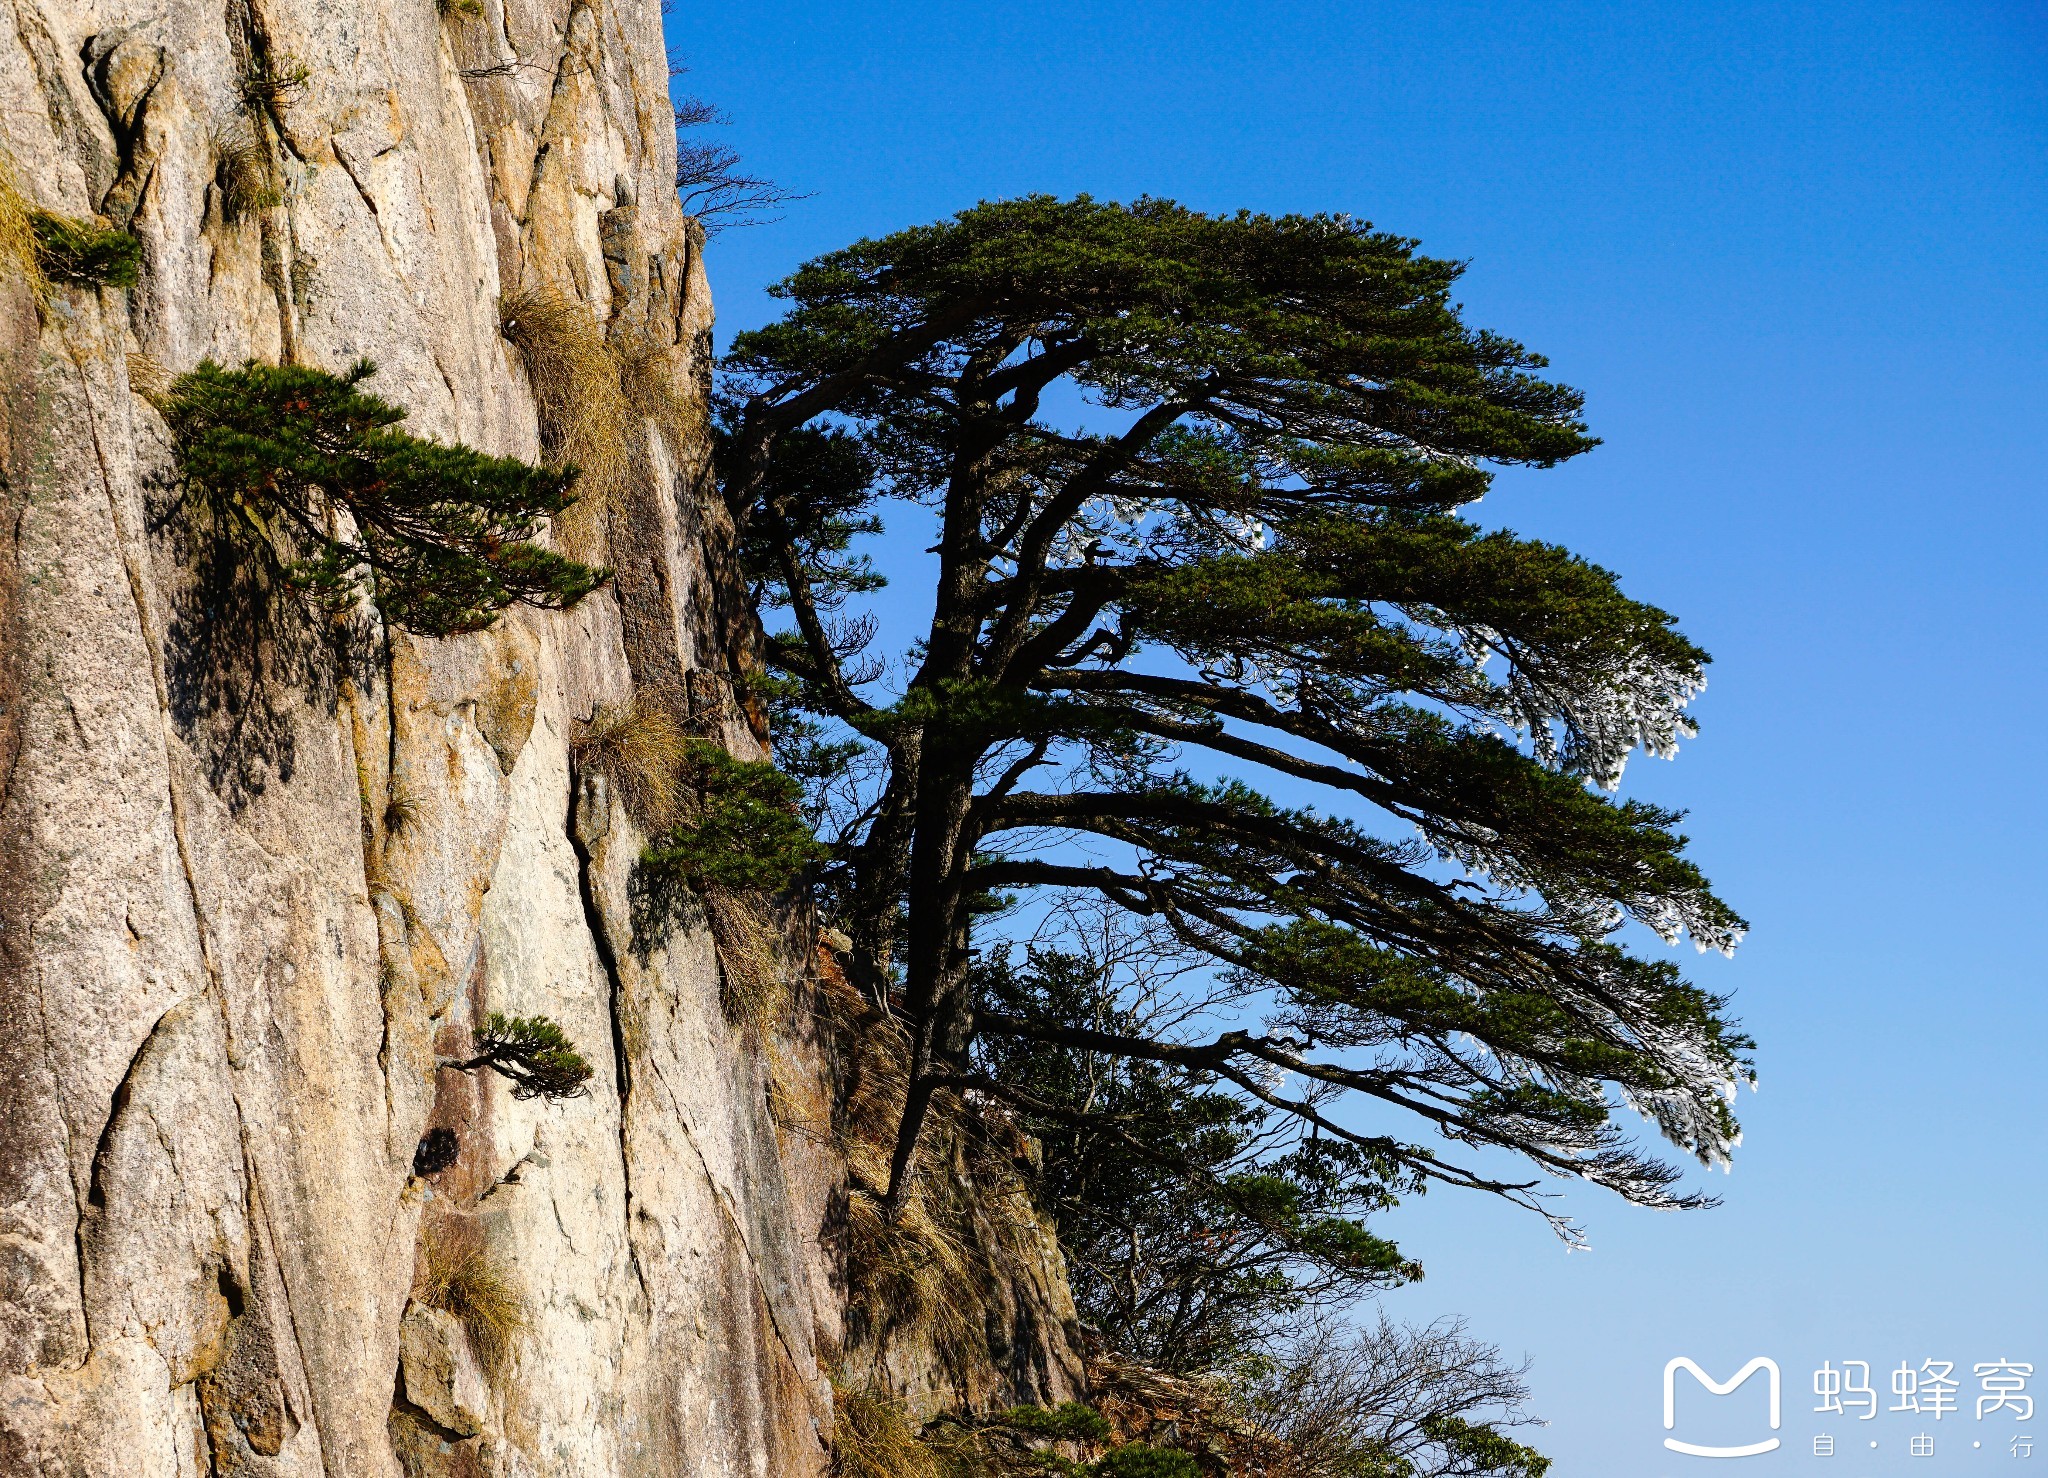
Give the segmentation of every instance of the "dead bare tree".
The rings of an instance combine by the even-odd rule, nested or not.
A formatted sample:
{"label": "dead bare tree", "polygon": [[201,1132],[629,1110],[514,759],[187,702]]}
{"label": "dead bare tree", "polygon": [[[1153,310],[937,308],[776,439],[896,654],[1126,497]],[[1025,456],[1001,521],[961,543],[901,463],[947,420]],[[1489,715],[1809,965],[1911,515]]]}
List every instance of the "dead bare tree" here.
{"label": "dead bare tree", "polygon": [[[709,237],[731,228],[766,224],[780,219],[781,207],[810,196],[783,188],[771,180],[744,171],[739,151],[729,145],[692,136],[697,129],[730,126],[730,116],[722,109],[692,94],[673,101],[677,143],[676,188],[685,212],[696,219]],[[672,54],[669,67],[671,79],[687,74],[687,69]]]}
{"label": "dead bare tree", "polygon": [[1403,1473],[1418,1478],[1541,1478],[1550,1462],[1506,1433],[1541,1423],[1528,1412],[1527,1366],[1510,1363],[1495,1346],[1470,1338],[1460,1320],[1444,1319],[1422,1327],[1396,1325],[1382,1314],[1376,1323],[1359,1326],[1334,1318],[1311,1319],[1233,1392],[1240,1417],[1249,1427],[1278,1441],[1289,1456],[1288,1478],[1336,1478],[1340,1475]]}

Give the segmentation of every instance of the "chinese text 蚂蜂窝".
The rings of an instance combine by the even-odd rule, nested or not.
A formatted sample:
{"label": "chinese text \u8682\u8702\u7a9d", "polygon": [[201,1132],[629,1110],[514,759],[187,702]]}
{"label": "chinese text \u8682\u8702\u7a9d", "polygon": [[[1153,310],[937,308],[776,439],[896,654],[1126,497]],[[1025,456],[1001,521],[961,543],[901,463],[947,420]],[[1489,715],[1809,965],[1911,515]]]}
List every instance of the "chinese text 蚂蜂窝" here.
{"label": "chinese text \u8682\u8702\u7a9d", "polygon": [[[1884,1410],[1919,1414],[1939,1421],[1960,1410],[1957,1396],[1961,1383],[1954,1377],[1955,1362],[1924,1358],[1917,1367],[1904,1360],[1890,1375],[1890,1388],[1895,1400]],[[1873,1420],[1879,1409],[1877,1393],[1871,1382],[1871,1366],[1867,1361],[1845,1360],[1839,1370],[1828,1360],[1813,1373],[1813,1393],[1821,1399],[1815,1412],[1856,1416],[1860,1420]],[[1972,1365],[1980,1392],[1974,1395],[1974,1413],[1978,1421],[2003,1410],[2020,1422],[2033,1419],[2034,1399],[2025,1389],[2035,1367],[2030,1363],[2001,1359]]]}

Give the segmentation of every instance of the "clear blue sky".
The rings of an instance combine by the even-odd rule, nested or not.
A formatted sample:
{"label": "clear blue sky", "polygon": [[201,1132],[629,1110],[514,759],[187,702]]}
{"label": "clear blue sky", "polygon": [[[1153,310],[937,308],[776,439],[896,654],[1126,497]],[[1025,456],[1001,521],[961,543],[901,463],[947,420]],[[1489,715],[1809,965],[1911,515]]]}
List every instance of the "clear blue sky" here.
{"label": "clear blue sky", "polygon": [[[1389,1301],[1400,1317],[1466,1314],[1475,1332],[1528,1355],[1559,1478],[1681,1478],[1687,1471],[2048,1475],[2048,1419],[1828,1422],[1809,1411],[1820,1359],[1872,1361],[1881,1393],[1899,1361],[1953,1360],[1969,1398],[1975,1361],[2030,1360],[2048,1402],[2048,974],[2043,959],[2048,546],[2048,11],[2037,4],[1185,4],[781,4],[675,8],[669,36],[695,70],[684,84],[732,112],[730,139],[762,173],[811,193],[778,224],[721,236],[708,257],[725,338],[773,313],[760,289],[807,255],[991,198],[1028,192],[1167,195],[1203,209],[1347,210],[1472,264],[1463,295],[1472,319],[1528,341],[1585,392],[1602,448],[1561,470],[1505,477],[1483,507],[1486,518],[1572,545],[1669,610],[1716,656],[1698,738],[1673,765],[1638,759],[1628,790],[1689,809],[1697,856],[1755,929],[1735,961],[1689,959],[1700,978],[1729,991],[1761,1044],[1762,1090],[1740,1104],[1748,1135],[1718,1211],[1675,1217],[1635,1212],[1586,1189],[1571,1195],[1595,1249],[1567,1256],[1534,1219],[1441,1191],[1390,1219],[1430,1277]],[[1773,1354],[1785,1368],[1785,1450],[1729,1465],[1662,1450],[1661,1368],[1684,1353],[1723,1379],[1752,1354]],[[2030,1463],[2008,1455],[2015,1430],[2044,1438]],[[1934,1460],[1905,1456],[1922,1427],[1938,1437]],[[1821,1430],[1837,1433],[1838,1458],[1811,1455]],[[1680,1402],[1704,1433],[1707,1398]]]}

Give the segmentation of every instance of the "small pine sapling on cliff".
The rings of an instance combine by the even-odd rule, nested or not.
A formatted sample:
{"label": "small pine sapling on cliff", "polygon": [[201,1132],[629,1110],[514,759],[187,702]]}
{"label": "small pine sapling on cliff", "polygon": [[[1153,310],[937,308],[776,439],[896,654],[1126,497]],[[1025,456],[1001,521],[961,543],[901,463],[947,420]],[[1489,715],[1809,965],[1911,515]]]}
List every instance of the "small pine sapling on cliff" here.
{"label": "small pine sapling on cliff", "polygon": [[686,740],[685,778],[697,797],[696,817],[648,846],[642,860],[651,867],[679,872],[697,889],[756,889],[775,893],[790,884],[805,867],[825,854],[800,814],[801,784],[769,762],[740,760],[706,739]]}
{"label": "small pine sapling on cliff", "polygon": [[487,1068],[512,1081],[514,1098],[556,1101],[586,1096],[593,1069],[555,1022],[545,1016],[509,1017],[493,1011],[477,1037],[478,1053],[467,1059],[444,1059],[440,1065],[466,1072]]}
{"label": "small pine sapling on cliff", "polygon": [[89,286],[107,286],[124,289],[134,287],[139,279],[140,243],[126,231],[101,227],[91,222],[37,210],[31,216],[40,268],[47,279]]}
{"label": "small pine sapling on cliff", "polygon": [[125,231],[101,227],[94,222],[56,214],[37,207],[23,189],[11,157],[0,148],[0,265],[11,279],[25,283],[38,305],[46,302],[52,281],[91,286],[134,287],[139,277],[140,246],[135,237]]}
{"label": "small pine sapling on cliff", "polygon": [[244,106],[249,109],[274,111],[282,104],[297,97],[305,91],[312,78],[312,67],[291,53],[273,56],[265,52],[250,56],[239,81]]}
{"label": "small pine sapling on cliff", "polygon": [[523,462],[423,440],[393,429],[406,411],[356,388],[375,371],[372,362],[360,359],[343,377],[304,367],[248,364],[230,371],[208,360],[173,383],[167,406],[185,477],[214,496],[225,518],[285,560],[284,579],[319,607],[338,614],[369,594],[388,622],[418,634],[442,636],[485,629],[515,602],[554,610],[574,605],[610,575],[532,543],[544,523],[572,504],[573,471],[536,468]]}
{"label": "small pine sapling on cliff", "polygon": [[783,939],[768,896],[781,892],[826,851],[801,815],[802,783],[769,762],[741,760],[707,739],[682,738],[677,789],[685,820],[670,827],[643,850],[642,866],[701,893],[722,968],[722,1001],[730,1022],[764,1024],[784,1002],[786,978],[782,963]]}

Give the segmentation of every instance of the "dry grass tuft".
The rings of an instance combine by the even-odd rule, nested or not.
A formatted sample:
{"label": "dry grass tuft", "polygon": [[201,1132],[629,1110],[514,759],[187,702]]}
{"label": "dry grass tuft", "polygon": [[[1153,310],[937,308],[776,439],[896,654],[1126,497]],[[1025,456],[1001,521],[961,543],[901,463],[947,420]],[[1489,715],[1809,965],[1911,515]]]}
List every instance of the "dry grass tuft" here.
{"label": "dry grass tuft", "polygon": [[687,360],[682,348],[646,331],[627,339],[617,350],[623,389],[629,405],[636,413],[653,421],[666,437],[675,456],[682,457],[704,440],[707,430],[706,409],[687,378]]}
{"label": "dry grass tuft", "polygon": [[39,306],[48,300],[50,286],[42,266],[40,251],[34,227],[34,208],[20,188],[12,161],[4,150],[0,150],[0,267],[5,269],[6,275],[26,283]]}
{"label": "dry grass tuft", "polygon": [[909,1044],[900,1027],[845,983],[826,978],[820,1004],[837,1018],[838,1037],[853,1057],[833,1131],[853,1186],[848,1196],[845,1257],[849,1310],[873,1338],[893,1335],[926,1336],[940,1349],[965,1354],[983,1348],[982,1306],[991,1278],[970,1215],[955,1194],[946,1166],[965,1132],[959,1105],[944,1098],[934,1104],[931,1123],[920,1144],[904,1203],[892,1218],[882,1200],[908,1082]]}
{"label": "dry grass tuft", "polygon": [[761,1041],[766,1070],[766,1093],[770,1116],[779,1130],[826,1147],[834,1143],[829,1120],[829,1107],[819,1113],[822,1087],[812,1065],[802,1055],[786,1048],[775,1034],[766,1034]]}
{"label": "dry grass tuft", "polygon": [[785,958],[790,950],[784,930],[759,894],[715,887],[706,889],[703,900],[721,969],[721,1003],[727,1022],[764,1031],[787,1015],[792,990]]}
{"label": "dry grass tuft", "polygon": [[682,773],[688,756],[687,737],[680,723],[666,710],[634,699],[621,705],[602,705],[571,739],[571,753],[577,767],[604,773],[639,826],[652,836],[676,825],[685,792]]}
{"label": "dry grass tuft", "polygon": [[160,411],[165,409],[174,377],[159,361],[149,354],[138,352],[126,355],[127,376],[130,390]]}
{"label": "dry grass tuft", "polygon": [[422,1237],[414,1296],[427,1305],[454,1315],[464,1326],[480,1365],[493,1376],[502,1375],[528,1322],[524,1300],[506,1269],[487,1249],[446,1227],[429,1226]]}
{"label": "dry grass tuft", "polygon": [[589,306],[551,289],[523,289],[501,299],[501,330],[524,357],[539,413],[544,459],[552,467],[574,466],[581,470],[576,488],[578,500],[557,522],[564,549],[581,559],[602,563],[607,512],[617,490],[631,474],[634,415],[623,386],[620,361],[611,351]]}
{"label": "dry grass tuft", "polygon": [[231,225],[282,203],[283,195],[275,180],[269,153],[248,125],[238,125],[215,132],[216,177],[223,221]]}
{"label": "dry grass tuft", "polygon": [[384,828],[387,835],[395,835],[403,833],[417,821],[421,807],[418,797],[409,787],[394,781],[389,787],[387,801],[383,815]]}
{"label": "dry grass tuft", "polygon": [[941,1470],[930,1448],[921,1440],[903,1404],[885,1395],[834,1386],[833,1478],[942,1478]]}
{"label": "dry grass tuft", "polygon": [[930,1173],[918,1173],[903,1204],[892,1218],[878,1196],[859,1189],[850,1193],[847,1210],[847,1260],[850,1301],[872,1326],[884,1324],[891,1333],[924,1334],[941,1350],[967,1355],[980,1350],[985,1343],[978,1292],[987,1284],[985,1270],[956,1225],[958,1218],[936,1193]]}

